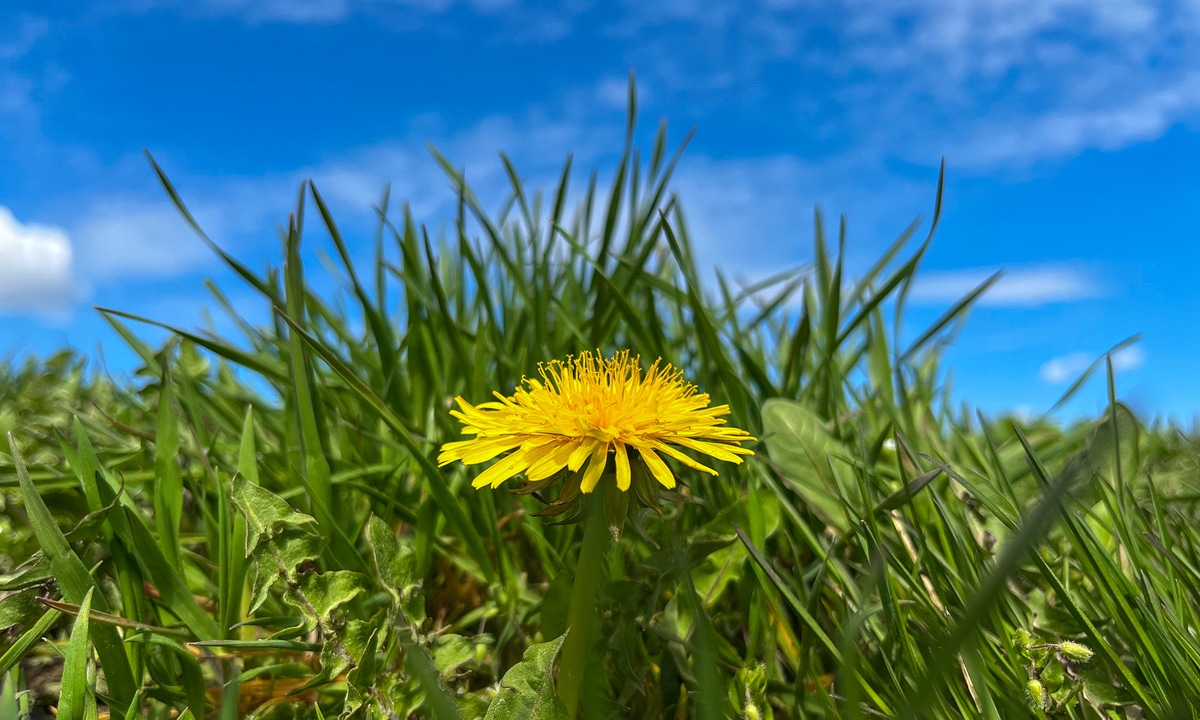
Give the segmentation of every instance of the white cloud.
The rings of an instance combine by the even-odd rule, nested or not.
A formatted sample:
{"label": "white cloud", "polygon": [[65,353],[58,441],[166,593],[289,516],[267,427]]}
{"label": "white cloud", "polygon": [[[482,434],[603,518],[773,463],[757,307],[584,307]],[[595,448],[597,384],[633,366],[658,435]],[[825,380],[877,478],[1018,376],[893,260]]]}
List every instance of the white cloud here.
{"label": "white cloud", "polygon": [[[1029,308],[1054,303],[1070,302],[1103,297],[1101,285],[1084,267],[1059,264],[1045,264],[1003,269],[1003,274],[976,302],[981,306]],[[973,268],[959,270],[918,272],[908,299],[915,303],[934,304],[949,303],[959,300],[992,276],[998,269]]]}
{"label": "white cloud", "polygon": [[0,284],[0,314],[32,314],[47,317],[56,317],[65,314],[79,299],[81,293],[73,278],[72,265],[72,245],[66,233],[58,228],[34,224],[21,224],[7,207],[0,206]]}
{"label": "white cloud", "polygon": [[[311,177],[343,229],[366,230],[377,221],[372,207],[390,184],[393,220],[400,203],[408,203],[418,223],[428,223],[431,235],[436,239],[440,224],[452,225],[457,198],[448,177],[425,149],[430,138],[455,167],[465,168],[468,182],[489,211],[495,211],[508,192],[509,181],[497,153],[506,152],[532,188],[548,188],[556,182],[566,156],[573,152],[580,177],[600,161],[602,148],[620,148],[621,123],[592,123],[588,117],[552,117],[536,108],[519,116],[489,116],[458,133],[444,133],[436,119],[419,118],[404,137],[348,151],[314,165],[262,176],[175,177],[169,159],[159,159],[207,236],[252,266],[261,258],[275,262],[279,253],[275,231],[295,208],[297,187]],[[102,285],[136,278],[163,279],[210,271],[218,261],[170,202],[154,192],[125,192],[86,197],[75,205],[85,210],[69,224],[77,246],[81,272]],[[308,242],[324,242],[325,233],[320,217],[309,204],[305,232]]]}
{"label": "white cloud", "polygon": [[[118,197],[107,197],[94,201],[90,211],[80,219],[74,233],[78,241],[81,273],[101,283],[119,279],[142,278],[167,278],[194,271],[212,260],[212,254],[168,201],[144,201]],[[219,237],[223,227],[210,224],[201,225]]]}
{"label": "white cloud", "polygon": [[1062,384],[1074,379],[1087,369],[1095,359],[1093,356],[1080,352],[1053,358],[1042,365],[1039,371],[1039,376],[1046,384]]}
{"label": "white cloud", "polygon": [[978,142],[974,139],[963,141],[957,151],[950,151],[963,163],[978,166],[1032,162],[1044,158],[1068,156],[1083,148],[1116,149],[1136,142],[1156,139],[1180,119],[1193,116],[1200,107],[1200,71],[1189,73],[1176,81],[1119,99],[1097,103],[1089,107],[1065,108],[1028,119],[1011,118],[997,123],[983,122],[978,133],[987,142]]}
{"label": "white cloud", "polygon": [[[1039,371],[1040,380],[1048,384],[1058,385],[1074,381],[1096,361],[1096,357],[1082,352],[1077,352],[1053,358],[1042,365]],[[1145,352],[1139,345],[1126,346],[1111,355],[1114,372],[1134,370],[1142,366],[1145,361]]]}
{"label": "white cloud", "polygon": [[[1200,120],[1200,6],[1165,0],[936,0],[829,0],[813,3],[763,1],[738,3],[707,14],[705,2],[678,0],[663,10],[653,3],[630,4],[619,29],[639,28],[633,63],[665,95],[702,113],[725,103],[735,93],[744,112],[778,113],[781,108],[792,107],[801,126],[795,136],[821,149],[831,145],[870,148],[878,160],[897,158],[927,166],[946,154],[952,167],[989,171],[1068,157],[1087,149],[1113,149],[1156,138],[1174,125]],[[794,90],[763,80],[767,74],[795,76]]]}

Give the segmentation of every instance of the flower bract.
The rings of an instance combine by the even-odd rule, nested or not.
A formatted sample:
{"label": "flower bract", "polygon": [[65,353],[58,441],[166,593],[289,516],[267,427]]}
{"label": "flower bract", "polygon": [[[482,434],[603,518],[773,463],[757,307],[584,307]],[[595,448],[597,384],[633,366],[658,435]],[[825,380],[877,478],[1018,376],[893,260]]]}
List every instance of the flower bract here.
{"label": "flower bract", "polygon": [[686,449],[735,464],[754,452],[739,443],[756,440],[745,431],[726,424],[723,416],[730,414],[728,405],[710,406],[710,397],[682,379],[682,372],[659,360],[643,373],[637,357],[624,350],[609,358],[589,352],[539,365],[540,380],[526,378],[510,397],[495,392],[496,401],[473,405],[458,396],[452,415],[463,423],[462,433],[472,438],[444,444],[438,459],[441,466],[459,460],[470,466],[504,456],[474,479],[474,487],[497,486],[523,472],[530,483],[544,480],[564,469],[582,473],[580,488],[585,494],[593,491],[610,464],[619,490],[628,491],[631,481],[631,463],[641,462],[654,478],[667,489],[675,487],[676,480],[664,457],[673,458],[688,467],[716,476],[716,471],[682,452]]}

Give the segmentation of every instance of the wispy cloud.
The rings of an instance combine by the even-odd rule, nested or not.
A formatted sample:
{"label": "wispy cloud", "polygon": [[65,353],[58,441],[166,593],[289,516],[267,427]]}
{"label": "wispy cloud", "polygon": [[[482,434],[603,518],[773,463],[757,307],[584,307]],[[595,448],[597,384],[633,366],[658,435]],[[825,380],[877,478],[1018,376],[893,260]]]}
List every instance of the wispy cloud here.
{"label": "wispy cloud", "polygon": [[398,29],[409,30],[422,26],[421,20],[442,16],[460,7],[483,16],[497,17],[506,13],[518,13],[521,19],[516,33],[507,33],[508,39],[541,41],[559,38],[570,30],[569,20],[579,2],[567,2],[556,8],[544,8],[517,0],[192,0],[124,0],[125,11],[138,12],[161,8],[174,8],[192,15],[236,17],[250,23],[329,24],[344,22],[357,15],[367,15],[385,20]]}
{"label": "wispy cloud", "polygon": [[[211,253],[205,248],[169,201],[138,200],[124,197],[107,196],[93,201],[91,208],[77,223],[74,233],[78,240],[81,268],[86,269],[89,278],[96,282],[145,278],[167,278],[202,269],[211,259]],[[224,229],[209,222],[209,230],[219,233]]]}
{"label": "wispy cloud", "polygon": [[[6,23],[0,20],[0,117],[7,116],[27,119],[36,116],[36,108],[33,97],[41,82],[37,73],[20,67],[22,61],[35,47],[48,30],[50,24],[44,18],[33,16],[15,16]],[[63,71],[55,67],[42,68],[41,74],[47,77],[52,85],[58,80],[53,76]],[[1,128],[0,138],[6,134]]]}
{"label": "wispy cloud", "polygon": [[20,58],[32,50],[37,43],[48,31],[50,26],[49,21],[41,17],[29,15],[18,16],[12,19],[16,27],[6,33],[0,31],[0,61],[10,61]]}
{"label": "wispy cloud", "polygon": [[[929,165],[948,154],[952,166],[986,172],[1072,156],[1086,149],[1112,149],[1155,138],[1176,124],[1200,117],[1200,85],[1194,77],[1200,65],[1200,7],[1171,0],[1092,2],[1085,0],[899,0],[885,4],[868,0],[833,0],[817,3],[769,2],[721,3],[718,12],[705,12],[708,3],[675,0],[664,10],[656,4],[629,4],[618,32],[639,38],[629,55],[662,92],[700,109],[722,102],[734,91],[743,107],[760,101],[765,111],[792,106],[799,120],[826,119],[796,134],[822,147],[842,145],[871,148],[879,158],[896,157]],[[784,71],[797,78],[794,94],[753,90],[765,74]]]}
{"label": "wispy cloud", "polygon": [[72,271],[73,249],[70,240],[62,229],[40,225],[21,223],[8,208],[0,206],[0,280],[0,314],[28,314],[52,318],[66,314],[80,298]]}
{"label": "wispy cloud", "polygon": [[[557,179],[567,154],[574,153],[578,173],[586,173],[610,149],[620,147],[620,124],[557,115],[534,107],[515,116],[491,115],[458,132],[445,132],[436,118],[418,118],[401,137],[339,153],[318,164],[259,176],[216,176],[176,175],[170,158],[159,158],[188,206],[208,235],[243,259],[254,262],[276,256],[275,229],[294,208],[297,188],[306,179],[312,179],[345,230],[362,231],[375,221],[373,205],[389,185],[394,199],[408,204],[418,222],[428,223],[435,238],[441,224],[453,223],[456,196],[450,180],[425,148],[430,138],[455,167],[465,169],[468,182],[489,210],[500,206],[510,184],[498,154],[502,150],[510,156],[531,187],[550,187]],[[111,284],[130,279],[166,279],[215,268],[213,256],[157,187],[82,195],[66,209],[76,213],[67,224],[76,245],[80,265],[97,284]],[[307,232],[321,233],[319,220],[312,215]]]}
{"label": "wispy cloud", "polygon": [[[1039,371],[1039,377],[1045,383],[1055,385],[1065,384],[1074,380],[1096,361],[1097,357],[1083,352],[1077,352],[1053,358],[1042,365]],[[1146,356],[1141,346],[1135,345],[1123,348],[1112,354],[1113,371],[1126,371],[1138,369],[1145,363]]]}
{"label": "wispy cloud", "polygon": [[[1103,289],[1097,279],[1084,267],[1061,264],[1045,264],[1002,269],[1004,274],[976,302],[982,306],[1028,308],[1055,303],[1072,302],[1103,297]],[[913,303],[936,304],[953,302],[960,299],[979,286],[996,272],[999,268],[972,268],[948,271],[928,271],[918,273],[909,297]]]}

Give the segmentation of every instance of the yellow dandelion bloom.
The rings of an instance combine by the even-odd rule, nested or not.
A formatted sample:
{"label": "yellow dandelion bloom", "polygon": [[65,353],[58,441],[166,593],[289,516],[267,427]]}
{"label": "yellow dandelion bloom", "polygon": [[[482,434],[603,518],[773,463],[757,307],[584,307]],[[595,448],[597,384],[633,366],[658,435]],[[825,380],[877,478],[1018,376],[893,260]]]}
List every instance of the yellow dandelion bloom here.
{"label": "yellow dandelion bloom", "polygon": [[450,413],[464,424],[463,433],[474,438],[444,444],[438,459],[441,466],[459,460],[471,466],[510,453],[475,478],[474,487],[495,486],[522,472],[530,483],[546,479],[565,468],[575,473],[586,465],[579,486],[584,494],[594,491],[612,456],[617,488],[627,492],[631,483],[631,462],[641,462],[665,488],[674,488],[676,481],[663,456],[670,457],[687,466],[716,476],[717,472],[680,451],[684,448],[735,464],[754,452],[738,443],[756,440],[745,431],[726,425],[722,416],[730,413],[728,405],[709,407],[710,397],[682,379],[682,373],[667,363],[656,362],[643,374],[637,357],[624,351],[606,359],[592,352],[539,365],[541,380],[526,379],[510,398],[495,392],[498,401],[472,405],[460,397],[456,398],[459,409]]}

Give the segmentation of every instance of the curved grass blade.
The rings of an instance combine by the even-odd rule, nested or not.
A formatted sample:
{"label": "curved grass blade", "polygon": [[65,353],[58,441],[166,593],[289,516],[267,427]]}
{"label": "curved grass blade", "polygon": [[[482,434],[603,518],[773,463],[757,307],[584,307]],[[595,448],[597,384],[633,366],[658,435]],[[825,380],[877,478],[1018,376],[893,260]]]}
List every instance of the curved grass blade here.
{"label": "curved grass blade", "polygon": [[[84,564],[71,548],[30,477],[22,455],[11,432],[7,436],[26,511],[36,539],[53,568],[57,583],[68,601],[80,603],[97,585]],[[113,626],[96,626],[92,634],[95,648],[108,683],[109,693],[117,710],[123,714],[128,707],[137,689],[135,680],[119,634]],[[102,593],[96,593],[92,604],[98,609],[107,613],[109,609]]]}

